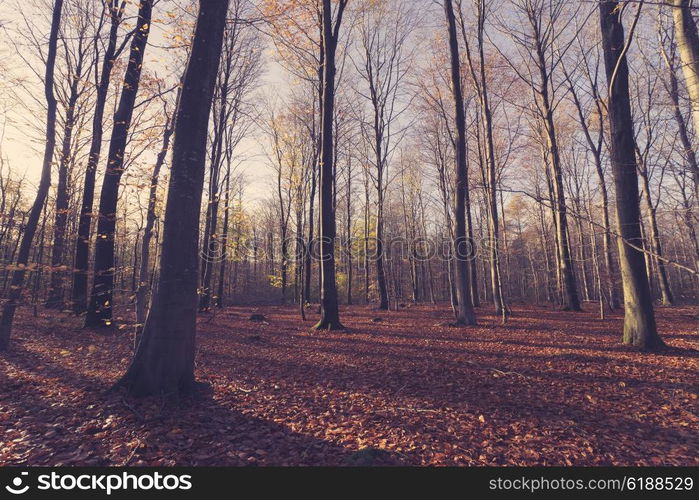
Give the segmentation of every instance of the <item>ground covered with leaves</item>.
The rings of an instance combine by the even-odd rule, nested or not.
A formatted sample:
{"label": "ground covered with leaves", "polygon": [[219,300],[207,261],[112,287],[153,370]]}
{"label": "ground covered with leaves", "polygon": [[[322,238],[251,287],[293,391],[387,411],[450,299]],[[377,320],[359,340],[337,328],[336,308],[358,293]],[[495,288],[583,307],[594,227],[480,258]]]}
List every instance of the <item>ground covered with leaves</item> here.
{"label": "ground covered with leaves", "polygon": [[699,465],[698,401],[699,330],[695,308],[659,309],[659,328],[671,349],[659,354],[642,354],[619,344],[621,320],[618,314],[601,322],[593,312],[571,313],[532,307],[514,307],[515,316],[504,326],[486,310],[479,310],[480,326],[460,329],[449,326],[450,313],[446,307],[415,306],[382,313],[358,305],[342,311],[347,330],[339,332],[311,331],[312,321],[302,322],[293,307],[231,308],[199,317],[197,377],[211,387],[195,397],[174,402],[158,398],[132,400],[117,392],[105,392],[126,368],[132,353],[132,338],[127,328],[104,334],[79,328],[79,320],[56,313],[33,316],[29,310],[18,316],[12,347],[0,357],[0,465],[68,465]]}

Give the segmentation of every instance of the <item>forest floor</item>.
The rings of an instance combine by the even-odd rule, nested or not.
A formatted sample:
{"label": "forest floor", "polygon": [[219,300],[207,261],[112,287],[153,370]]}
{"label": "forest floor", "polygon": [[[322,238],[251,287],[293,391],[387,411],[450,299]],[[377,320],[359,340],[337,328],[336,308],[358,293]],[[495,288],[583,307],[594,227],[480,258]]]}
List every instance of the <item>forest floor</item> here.
{"label": "forest floor", "polygon": [[[699,465],[699,417],[698,413],[699,323],[695,308],[659,308],[658,326],[671,349],[660,354],[643,354],[620,345],[621,318],[618,314],[602,322],[591,304],[584,313],[567,313],[539,307],[514,307],[515,316],[504,326],[485,308],[479,310],[479,327],[460,329],[449,327],[450,311],[444,306],[410,306],[386,313],[359,306],[342,309],[346,332],[313,332],[310,321],[302,322],[293,307],[234,307],[199,317],[197,379],[211,384],[208,392],[173,404],[156,398],[135,400],[106,391],[126,368],[132,353],[132,337],[124,330],[107,334],[81,329],[77,319],[57,313],[41,313],[37,319],[26,309],[17,317],[12,347],[0,356],[0,464],[61,465]],[[253,312],[266,315],[263,323],[249,320]]]}

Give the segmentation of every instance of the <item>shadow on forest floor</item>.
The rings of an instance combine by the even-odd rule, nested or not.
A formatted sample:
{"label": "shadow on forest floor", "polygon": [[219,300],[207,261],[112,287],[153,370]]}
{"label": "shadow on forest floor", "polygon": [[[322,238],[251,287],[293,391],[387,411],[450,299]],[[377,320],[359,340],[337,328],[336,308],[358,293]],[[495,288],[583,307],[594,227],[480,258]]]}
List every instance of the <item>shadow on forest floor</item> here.
{"label": "shadow on forest floor", "polygon": [[[618,344],[621,322],[618,313],[605,322],[596,318],[595,312],[569,313],[532,307],[515,306],[515,315],[505,326],[486,308],[478,308],[480,326],[461,329],[446,326],[450,313],[446,307],[412,306],[384,313],[362,306],[341,309],[348,331],[324,332],[310,330],[311,321],[302,322],[293,307],[229,308],[200,318],[196,376],[211,387],[209,391],[173,404],[154,398],[135,400],[105,391],[125,369],[132,354],[131,336],[122,333],[104,334],[81,329],[77,319],[54,315],[20,315],[12,348],[0,358],[0,430],[6,438],[0,449],[0,464],[77,465],[696,465],[699,448],[696,383],[698,332],[688,308],[662,308],[658,313],[660,329],[674,332],[665,336],[672,349],[658,354],[644,354]],[[249,321],[251,312],[263,313],[266,321]]]}

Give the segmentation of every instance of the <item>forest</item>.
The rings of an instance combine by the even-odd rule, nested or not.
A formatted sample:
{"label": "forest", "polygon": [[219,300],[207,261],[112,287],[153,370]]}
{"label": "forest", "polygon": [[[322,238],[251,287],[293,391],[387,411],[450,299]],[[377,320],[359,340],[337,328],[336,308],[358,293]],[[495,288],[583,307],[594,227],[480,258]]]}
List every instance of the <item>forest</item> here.
{"label": "forest", "polygon": [[185,466],[217,465],[326,466],[699,466],[699,4],[684,0],[0,0],[0,465]]}

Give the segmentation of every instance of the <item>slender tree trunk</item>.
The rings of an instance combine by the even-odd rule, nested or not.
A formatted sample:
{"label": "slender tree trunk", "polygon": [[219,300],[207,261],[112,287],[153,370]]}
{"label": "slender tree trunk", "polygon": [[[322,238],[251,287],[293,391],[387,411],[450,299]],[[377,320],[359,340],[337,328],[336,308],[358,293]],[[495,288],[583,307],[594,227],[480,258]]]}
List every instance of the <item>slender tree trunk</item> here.
{"label": "slender tree trunk", "polygon": [[404,170],[401,173],[401,195],[403,218],[403,223],[408,239],[407,246],[408,256],[408,262],[413,303],[419,302],[419,277],[416,259],[415,250],[417,221],[415,216],[414,203],[411,207],[411,212],[410,216],[408,215],[407,200],[406,199]]}
{"label": "slender tree trunk", "polygon": [[306,298],[305,298],[304,275],[304,270],[306,255],[311,251],[305,246],[304,233],[303,214],[305,202],[302,199],[299,203],[296,218],[296,265],[297,269],[296,271],[298,286],[298,297],[299,313],[303,321],[306,321],[305,308]]}
{"label": "slender tree trunk", "polygon": [[64,263],[64,250],[69,207],[69,201],[67,181],[68,175],[68,168],[71,161],[71,151],[73,132],[76,120],[76,106],[79,93],[78,87],[82,76],[82,66],[83,62],[81,54],[77,64],[69,92],[58,171],[58,182],[56,192],[53,241],[51,259],[51,275],[48,296],[46,303],[47,308],[60,309],[64,307],[64,270],[60,268]]}
{"label": "slender tree trunk", "polygon": [[[6,252],[4,261],[10,263],[15,263],[15,255],[17,254],[17,250],[23,237],[25,225],[24,221],[26,217],[26,213],[21,213],[19,222],[16,224],[18,229],[17,232],[17,238],[13,239],[12,245],[10,250]],[[8,270],[6,270],[3,282],[3,294],[6,292],[8,281],[13,274]],[[14,225],[14,213],[16,213],[15,208],[11,214],[11,219]]]}
{"label": "slender tree trunk", "polygon": [[47,217],[45,212],[48,206],[45,202],[42,216],[41,217],[41,225],[39,230],[40,238],[39,236],[38,250],[36,258],[37,265],[37,269],[34,282],[32,294],[33,314],[34,318],[38,316],[38,309],[37,305],[41,282],[42,281],[43,261],[43,257],[45,248],[46,224]]}
{"label": "slender tree trunk", "polygon": [[604,230],[603,235],[603,246],[606,277],[606,285],[610,310],[616,310],[619,306],[619,301],[617,289],[614,283],[614,279],[616,275],[616,268],[612,252],[611,231],[611,225],[609,213],[609,206],[608,191],[605,176],[603,172],[601,159],[601,155],[595,155],[595,163],[602,199],[602,221]]}
{"label": "slender tree trunk", "polygon": [[304,268],[303,293],[305,302],[310,302],[311,298],[312,263],[312,258],[315,233],[314,232],[314,220],[315,216],[314,211],[317,186],[316,165],[317,161],[314,161],[311,174],[311,187],[309,195],[308,228],[308,239],[306,245],[306,249],[304,261]]}
{"label": "slender tree trunk", "polygon": [[674,301],[670,286],[664,261],[662,260],[663,254],[656,214],[656,209],[652,202],[647,171],[644,166],[640,175],[642,192],[648,215],[649,228],[648,233],[649,244],[653,254],[652,258],[654,262],[657,275],[658,284],[661,294],[661,301],[663,305],[672,305]]}
{"label": "slender tree trunk", "polygon": [[[475,246],[472,249],[472,254],[469,260],[470,294],[472,307],[476,307],[480,306],[478,279],[478,264],[476,256],[475,242],[473,230],[473,224],[471,210],[470,191],[467,184],[466,190],[464,194],[464,206],[466,217],[467,238],[470,243]],[[467,159],[466,164],[466,168],[467,174],[469,168]]]}
{"label": "slender tree trunk", "polygon": [[603,289],[601,268],[599,260],[596,238],[595,227],[592,216],[593,213],[592,208],[592,202],[590,199],[588,206],[588,211],[589,221],[588,225],[590,233],[590,243],[592,248],[593,270],[593,275],[595,279],[598,293],[600,319],[605,320],[605,300],[609,299],[605,297],[605,293]]}
{"label": "slender tree trunk", "polygon": [[144,229],[140,255],[140,263],[138,273],[138,284],[136,294],[136,338],[135,343],[138,344],[141,331],[146,319],[148,293],[150,282],[149,272],[150,252],[150,248],[153,235],[156,218],[155,208],[157,199],[157,190],[160,171],[165,161],[169,147],[170,138],[174,131],[174,118],[171,118],[166,126],[163,135],[163,140],[160,152],[158,153],[151,177],[146,222]]}
{"label": "slender tree trunk", "polygon": [[90,237],[92,223],[96,172],[100,157],[103,133],[103,120],[111,74],[115,58],[118,29],[122,19],[125,4],[125,0],[119,5],[118,0],[111,0],[108,7],[111,23],[108,41],[103,60],[99,83],[96,90],[95,108],[92,126],[92,137],[85,174],[75,250],[72,295],[73,310],[75,314],[82,314],[86,312],[88,299],[88,278]]}
{"label": "slender tree trunk", "polygon": [[657,333],[650,288],[644,264],[644,256],[640,249],[642,245],[637,171],[628,84],[628,68],[624,52],[625,40],[618,1],[599,1],[600,22],[606,74],[609,84],[609,97],[608,110],[610,125],[610,153],[616,191],[617,226],[620,237],[618,241],[625,307],[623,342],[647,350],[663,347],[663,342]]}
{"label": "slender tree trunk", "polygon": [[365,171],[365,183],[364,218],[364,253],[363,257],[364,285],[365,304],[369,304],[370,278],[369,242],[370,228],[370,215],[369,196],[368,175]]}
{"label": "slender tree trunk", "polygon": [[386,280],[385,261],[383,245],[384,209],[384,201],[385,185],[384,176],[386,165],[383,149],[383,139],[379,124],[381,111],[380,104],[376,98],[373,88],[373,83],[369,83],[372,89],[372,101],[374,108],[374,125],[377,178],[376,176],[377,200],[376,241],[375,240],[376,249],[375,262],[377,278],[377,286],[379,294],[379,310],[389,310],[389,300]]}
{"label": "slender tree trunk", "polygon": [[563,302],[563,310],[581,311],[570,248],[567,217],[567,213],[558,146],[552,112],[550,108],[546,103],[546,126],[548,142],[547,146],[550,152],[551,158],[549,165],[551,172],[551,182],[553,195],[554,217],[556,222],[557,260],[562,289],[561,294]]}
{"label": "slender tree trunk", "polygon": [[445,13],[448,26],[451,67],[451,82],[455,105],[456,127],[456,178],[454,252],[453,256],[455,268],[457,308],[456,325],[476,325],[476,319],[472,304],[469,267],[468,263],[473,257],[472,241],[468,241],[466,223],[466,199],[468,187],[468,176],[466,158],[466,132],[463,96],[461,86],[461,77],[459,51],[456,30],[456,23],[453,9],[452,0],[444,0]]}
{"label": "slender tree trunk", "polygon": [[376,228],[376,237],[375,241],[376,249],[376,255],[375,262],[377,278],[377,286],[379,293],[379,310],[389,310],[389,305],[388,290],[387,290],[383,241],[383,207],[384,203],[383,196],[383,186],[379,182]]}
{"label": "slender tree trunk", "polygon": [[484,49],[484,43],[485,9],[484,0],[478,0],[476,4],[477,14],[477,29],[478,73],[473,62],[463,22],[461,26],[471,75],[479,100],[481,117],[484,131],[485,161],[486,165],[485,174],[486,194],[488,205],[489,222],[488,227],[491,286],[493,301],[497,315],[502,316],[504,320],[509,312],[505,302],[502,285],[500,281],[499,236],[499,227],[497,197],[497,173],[493,135],[493,123],[492,111],[490,106]]}
{"label": "slender tree trunk", "polygon": [[[604,136],[603,118],[604,114],[596,80],[591,81],[592,92],[595,103],[598,118],[600,122],[596,141],[593,139],[586,116],[578,96],[575,85],[568,74],[563,68],[577,112],[580,125],[587,141],[589,149],[593,156],[602,202],[602,223],[604,228],[603,239],[603,246],[605,266],[605,274],[606,292],[609,306],[611,310],[615,310],[619,304],[614,279],[616,272],[612,251],[611,234],[611,226],[609,214],[609,201],[607,183],[602,161],[602,151]],[[600,281],[603,278],[600,273]]]}
{"label": "slender tree trunk", "polygon": [[[587,264],[588,258],[585,241],[585,237],[582,220],[579,216],[575,221],[577,230],[579,253],[578,257],[580,260],[580,266],[581,272],[580,274],[583,280],[583,292],[584,300],[591,301],[591,288],[592,288],[588,274]],[[582,210],[578,210],[578,214],[582,214]],[[578,208],[580,205],[578,202]]]}
{"label": "slender tree trunk", "polygon": [[[426,289],[429,294],[429,299],[432,304],[436,304],[436,299],[434,287],[432,264],[432,256],[426,253],[424,247],[421,260],[424,265],[425,277],[423,280],[423,286],[427,285]],[[425,212],[425,206],[421,190],[419,190],[418,195],[420,214],[420,220],[422,232],[422,236],[426,242],[427,240],[427,228]]]}
{"label": "slender tree trunk", "polygon": [[321,318],[314,328],[331,330],[344,328],[340,322],[335,272],[335,260],[334,249],[336,233],[336,225],[333,198],[334,185],[333,150],[333,126],[336,70],[335,57],[339,29],[346,0],[341,0],[337,8],[337,17],[334,28],[332,24],[332,0],[323,0],[322,6],[324,58],[323,77],[323,102],[321,120],[322,133],[320,175],[320,239],[321,297]]}
{"label": "slender tree trunk", "polygon": [[216,76],[222,49],[223,34],[228,8],[228,0],[200,0],[198,16],[189,60],[183,81],[181,97],[176,116],[170,181],[166,209],[159,278],[141,340],[133,360],[127,372],[117,385],[124,386],[134,395],[173,395],[191,390],[195,384],[194,374],[199,256],[199,221],[204,180],[208,124]]}
{"label": "slender tree trunk", "polygon": [[224,216],[221,241],[221,256],[219,270],[219,276],[218,285],[215,302],[216,307],[220,309],[224,307],[224,299],[225,289],[224,284],[226,276],[226,272],[228,255],[229,233],[230,209],[230,165],[228,165],[228,171],[226,176],[224,210]]}
{"label": "slender tree trunk", "polygon": [[18,268],[13,272],[10,289],[2,309],[2,315],[0,319],[0,351],[7,349],[10,340],[14,315],[23,291],[25,273],[32,246],[34,236],[38,227],[40,217],[50,188],[52,160],[55,146],[57,102],[54,93],[54,72],[57,48],[57,43],[63,4],[63,0],[55,0],[53,8],[44,80],[44,91],[47,104],[46,137],[41,176],[35,199],[30,210],[28,219],[22,236],[16,263]]}
{"label": "slender tree trunk", "polygon": [[115,260],[115,235],[119,185],[124,169],[124,157],[130,124],[140,81],[144,55],[150,30],[153,0],[141,0],[139,8],[137,25],[130,49],[129,60],[117,109],[115,113],[107,165],[101,191],[95,251],[94,278],[90,301],[85,323],[87,327],[97,328],[112,326],[113,291],[116,265]]}
{"label": "slender tree trunk", "polygon": [[347,168],[348,169],[347,178],[346,197],[347,195],[346,216],[346,228],[347,238],[346,242],[347,262],[347,304],[352,306],[353,302],[352,288],[353,282],[353,259],[352,236],[352,204],[351,206],[352,186],[351,163],[348,163]]}
{"label": "slender tree trunk", "polygon": [[228,114],[228,104],[229,84],[232,72],[233,60],[231,55],[232,49],[228,43],[227,38],[224,38],[224,47],[227,52],[224,56],[224,61],[217,84],[217,90],[213,98],[219,102],[218,109],[214,106],[215,119],[209,170],[209,178],[208,201],[205,220],[205,228],[202,247],[203,247],[201,269],[202,278],[199,305],[200,312],[209,311],[211,306],[213,270],[215,262],[219,260],[218,247],[221,243],[217,237],[218,215],[220,200],[220,187],[219,183],[221,167],[223,156],[223,144],[225,139]]}
{"label": "slender tree trunk", "polygon": [[545,147],[548,158],[547,164],[550,171],[549,177],[552,194],[552,208],[556,225],[557,259],[562,305],[565,310],[576,311],[581,311],[569,241],[567,211],[559,147],[551,99],[549,94],[550,76],[546,55],[540,42],[537,38],[536,55],[538,62],[537,66],[539,70],[540,86],[535,92],[544,128],[546,143]]}

